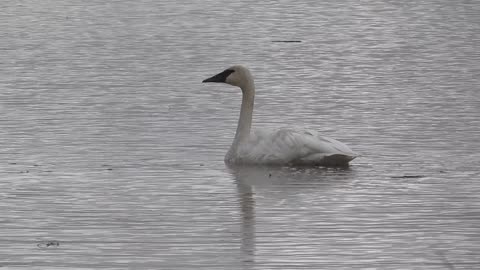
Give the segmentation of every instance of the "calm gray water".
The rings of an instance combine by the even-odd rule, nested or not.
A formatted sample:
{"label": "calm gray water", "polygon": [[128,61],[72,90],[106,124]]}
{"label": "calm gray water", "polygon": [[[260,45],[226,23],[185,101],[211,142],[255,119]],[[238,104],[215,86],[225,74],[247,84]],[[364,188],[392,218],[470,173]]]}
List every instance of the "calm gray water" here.
{"label": "calm gray water", "polygon": [[[475,1],[424,0],[407,3],[400,1],[218,1],[124,1],[3,1],[0,5],[0,268],[16,269],[480,269],[480,5]],[[363,156],[353,161],[350,169],[226,168],[222,159],[234,135],[241,97],[238,89],[225,85],[199,83],[204,79],[236,63],[248,65],[256,78],[257,92],[254,126],[307,126],[346,143]],[[271,42],[281,40],[299,40],[295,43]]]}

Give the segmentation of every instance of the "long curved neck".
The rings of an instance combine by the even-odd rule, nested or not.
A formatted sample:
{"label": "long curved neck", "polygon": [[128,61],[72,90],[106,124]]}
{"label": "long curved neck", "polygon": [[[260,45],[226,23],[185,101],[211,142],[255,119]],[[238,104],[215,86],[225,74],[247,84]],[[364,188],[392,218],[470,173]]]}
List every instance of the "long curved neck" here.
{"label": "long curved neck", "polygon": [[240,142],[245,139],[250,135],[251,126],[252,122],[252,117],[254,105],[255,89],[254,85],[253,80],[249,80],[246,84],[241,87],[242,91],[242,101],[239,120],[238,123],[234,141],[233,144],[235,147]]}

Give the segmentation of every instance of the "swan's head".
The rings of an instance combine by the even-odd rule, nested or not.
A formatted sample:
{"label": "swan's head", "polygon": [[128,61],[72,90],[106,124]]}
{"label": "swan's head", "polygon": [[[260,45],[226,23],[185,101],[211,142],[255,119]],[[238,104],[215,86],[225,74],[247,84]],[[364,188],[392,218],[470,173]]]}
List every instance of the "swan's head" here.
{"label": "swan's head", "polygon": [[220,73],[202,81],[204,83],[209,82],[226,83],[235,86],[241,87],[242,89],[246,86],[253,83],[253,79],[249,71],[246,67],[240,65],[236,65],[226,69]]}

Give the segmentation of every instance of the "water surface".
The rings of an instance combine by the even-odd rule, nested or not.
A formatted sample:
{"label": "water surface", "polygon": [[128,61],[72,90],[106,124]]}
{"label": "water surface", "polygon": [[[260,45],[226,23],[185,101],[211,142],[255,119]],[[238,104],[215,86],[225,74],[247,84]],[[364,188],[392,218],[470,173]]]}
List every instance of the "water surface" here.
{"label": "water surface", "polygon": [[[480,151],[480,58],[478,47],[480,38],[479,5],[472,1],[423,0],[412,3],[393,1],[279,1],[191,1],[187,3],[142,0],[137,2],[23,1],[0,3],[0,145],[0,266],[9,269],[453,269],[474,269],[480,267]],[[340,140],[362,155],[349,169],[301,168],[227,168],[222,159],[233,137],[239,110],[240,90],[226,85],[201,84],[202,80],[236,63],[249,66],[256,79],[257,94],[253,125],[261,127],[306,126]],[[277,40],[297,40],[302,42],[284,43]]]}

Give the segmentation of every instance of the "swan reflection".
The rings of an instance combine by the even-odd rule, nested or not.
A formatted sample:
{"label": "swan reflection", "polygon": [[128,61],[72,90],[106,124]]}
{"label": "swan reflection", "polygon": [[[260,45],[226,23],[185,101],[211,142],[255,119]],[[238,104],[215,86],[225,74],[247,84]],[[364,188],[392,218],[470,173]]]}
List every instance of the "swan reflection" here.
{"label": "swan reflection", "polygon": [[[324,191],[326,196],[329,189],[333,188],[337,185],[342,185],[349,184],[354,177],[354,170],[347,168],[300,168],[278,167],[263,167],[255,166],[251,167],[237,166],[228,166],[228,171],[232,176],[236,184],[241,217],[241,251],[245,265],[250,267],[254,265],[256,256],[257,232],[257,226],[265,227],[261,231],[262,236],[268,236],[268,230],[269,226],[263,223],[274,219],[283,214],[282,207],[295,208],[298,204],[298,196],[303,195],[307,197],[320,196]],[[260,219],[262,224],[257,220]]]}

